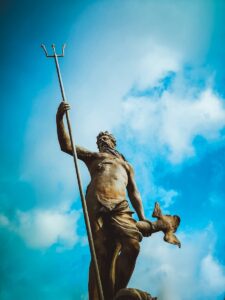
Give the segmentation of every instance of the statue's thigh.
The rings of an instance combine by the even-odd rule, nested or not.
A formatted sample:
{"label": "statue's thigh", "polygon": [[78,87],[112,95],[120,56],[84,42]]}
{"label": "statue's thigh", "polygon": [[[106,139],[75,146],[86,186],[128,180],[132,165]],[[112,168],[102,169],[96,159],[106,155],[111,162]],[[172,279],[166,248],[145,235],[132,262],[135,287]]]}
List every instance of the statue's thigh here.
{"label": "statue's thigh", "polygon": [[97,228],[99,229],[95,231],[93,235],[95,248],[96,253],[98,256],[105,257],[107,256],[107,236],[104,229],[102,228]]}

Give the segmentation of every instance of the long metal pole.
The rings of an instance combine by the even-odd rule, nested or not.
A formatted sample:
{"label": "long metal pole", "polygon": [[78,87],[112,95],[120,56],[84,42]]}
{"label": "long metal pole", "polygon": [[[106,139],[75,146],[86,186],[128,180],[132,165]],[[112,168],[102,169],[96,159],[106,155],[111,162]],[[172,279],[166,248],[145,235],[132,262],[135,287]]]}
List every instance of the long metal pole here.
{"label": "long metal pole", "polygon": [[[96,275],[98,290],[100,300],[104,300],[103,290],[100,275],[95,249],[92,232],[88,213],[86,202],[83,191],[81,179],[78,165],[78,161],[76,149],[74,145],[72,132],[70,120],[69,113],[70,112],[66,111],[66,118],[68,127],[69,135],[71,143],[75,170],[77,177],[78,185],[82,204],[84,215],[85,222],[90,248],[91,254],[94,264],[95,271]],[[58,55],[56,54],[55,47],[53,44],[52,46],[54,53],[53,57],[54,57],[57,73],[63,102],[66,102],[66,98],[62,79],[59,65],[58,60]]]}

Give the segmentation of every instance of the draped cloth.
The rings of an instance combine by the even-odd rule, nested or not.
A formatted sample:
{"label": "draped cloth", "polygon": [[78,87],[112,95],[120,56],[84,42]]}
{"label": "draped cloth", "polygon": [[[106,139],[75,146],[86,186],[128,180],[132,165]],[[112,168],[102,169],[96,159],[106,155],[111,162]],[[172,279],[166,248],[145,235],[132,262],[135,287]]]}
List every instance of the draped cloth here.
{"label": "draped cloth", "polygon": [[101,235],[103,239],[104,239],[110,236],[113,240],[117,239],[130,238],[136,239],[140,242],[142,239],[142,234],[138,229],[136,225],[136,221],[132,218],[133,212],[131,211],[127,200],[115,200],[111,201],[102,199],[96,195],[96,201],[92,201],[92,206],[88,205],[89,211],[89,215],[92,226],[93,234],[97,233],[98,236]]}

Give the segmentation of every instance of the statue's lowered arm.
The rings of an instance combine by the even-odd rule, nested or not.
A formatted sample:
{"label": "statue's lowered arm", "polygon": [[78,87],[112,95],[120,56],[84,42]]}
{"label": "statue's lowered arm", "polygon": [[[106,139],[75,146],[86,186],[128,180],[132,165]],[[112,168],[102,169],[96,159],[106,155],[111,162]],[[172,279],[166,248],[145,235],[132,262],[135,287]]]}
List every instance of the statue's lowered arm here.
{"label": "statue's lowered arm", "polygon": [[163,215],[160,208],[159,203],[158,204],[156,201],[154,210],[152,216],[153,217],[157,218],[157,221],[153,222],[150,221],[146,222],[139,221],[137,224],[138,229],[142,232],[144,236],[149,236],[154,233],[157,232],[162,231],[164,234],[164,241],[176,245],[180,248],[181,244],[177,237],[176,237],[174,233],[175,233],[180,223],[180,217],[176,215],[173,216],[169,215]]}
{"label": "statue's lowered arm", "polygon": [[136,212],[138,216],[140,221],[144,221],[145,219],[144,211],[140,194],[137,187],[136,182],[135,184],[134,173],[133,169],[130,164],[129,166],[128,181],[127,189],[128,195],[132,205]]}
{"label": "statue's lowered arm", "polygon": [[155,203],[154,210],[151,217],[157,218],[157,221],[153,222],[145,218],[144,211],[142,203],[140,194],[137,188],[134,177],[134,173],[133,168],[129,164],[128,184],[127,189],[130,200],[140,220],[137,224],[138,229],[140,230],[144,237],[150,236],[154,233],[161,231],[164,233],[164,241],[176,245],[180,248],[181,244],[177,237],[174,235],[180,223],[180,217],[176,215],[173,216],[169,215],[163,215],[160,206],[158,202]]}

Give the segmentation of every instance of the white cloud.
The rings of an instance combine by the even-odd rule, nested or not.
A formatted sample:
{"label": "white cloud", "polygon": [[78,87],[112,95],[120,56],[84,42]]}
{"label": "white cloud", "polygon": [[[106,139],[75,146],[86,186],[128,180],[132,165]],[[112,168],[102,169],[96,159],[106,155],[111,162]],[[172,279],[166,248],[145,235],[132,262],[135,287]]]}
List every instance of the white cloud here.
{"label": "white cloud", "polygon": [[[191,4],[178,2],[174,4],[162,4],[155,1],[145,1],[140,5],[140,1],[122,1],[106,2],[90,6],[78,20],[71,35],[71,44],[68,50],[67,76],[68,98],[73,107],[72,119],[76,121],[76,130],[80,142],[89,147],[94,147],[96,133],[104,129],[112,130],[122,122],[122,106],[123,98],[134,84],[141,88],[153,86],[169,71],[178,71],[182,69],[184,63],[192,61],[194,56],[202,57],[205,46],[209,40],[210,26],[210,5]],[[193,43],[195,47],[193,52]]]}
{"label": "white cloud", "polygon": [[221,266],[221,264],[217,261],[215,259],[211,254],[209,254],[203,258],[201,262],[200,275],[201,273],[201,284],[204,292],[204,287],[208,287],[208,290],[210,290],[210,294],[212,298],[215,293],[224,292],[225,292],[225,266]]}
{"label": "white cloud", "polygon": [[225,293],[225,287],[224,283],[225,277],[225,267],[215,260],[213,254],[215,246],[215,236],[211,226],[204,231],[186,234],[177,232],[177,234],[182,244],[181,249],[164,242],[161,234],[155,234],[151,237],[144,240],[141,246],[141,251],[136,268],[129,286],[148,291],[153,295],[157,296],[162,300],[188,300],[192,299],[199,300],[203,299],[214,300],[223,293]]}
{"label": "white cloud", "polygon": [[54,244],[58,243],[62,249],[72,248],[79,240],[79,238],[76,232],[77,227],[77,223],[80,213],[76,211],[67,212],[59,210],[52,210],[34,209],[27,212],[17,211],[17,214],[15,220],[11,221],[3,215],[0,216],[0,226],[7,228],[22,237],[22,238],[29,247],[40,249],[44,249],[49,247]]}
{"label": "white cloud", "polygon": [[34,210],[26,213],[22,212],[18,212],[18,219],[19,225],[17,229],[18,232],[28,245],[35,248],[46,248],[58,242],[67,248],[71,248],[78,241],[78,237],[76,233],[76,224],[79,214],[75,212],[66,213],[48,210]]}
{"label": "white cloud", "polygon": [[171,162],[176,163],[180,163],[186,158],[193,156],[196,153],[193,145],[194,137],[201,136],[210,141],[218,140],[221,136],[221,131],[225,125],[225,109],[221,98],[214,93],[211,89],[207,89],[201,92],[197,98],[192,95],[192,98],[181,98],[174,91],[170,92],[166,92],[157,100],[145,97],[129,99],[124,102],[124,122],[127,128],[128,134],[135,136],[139,143],[144,145],[156,152],[166,155]]}
{"label": "white cloud", "polygon": [[[178,196],[178,192],[174,190],[165,190],[164,188],[160,187],[155,187],[156,191],[155,194],[156,199],[160,199],[160,203],[162,203],[161,208],[162,206],[162,209],[166,209],[171,205],[173,204],[175,200],[173,199],[176,198]],[[165,214],[165,210],[164,211]]]}

